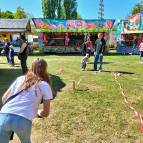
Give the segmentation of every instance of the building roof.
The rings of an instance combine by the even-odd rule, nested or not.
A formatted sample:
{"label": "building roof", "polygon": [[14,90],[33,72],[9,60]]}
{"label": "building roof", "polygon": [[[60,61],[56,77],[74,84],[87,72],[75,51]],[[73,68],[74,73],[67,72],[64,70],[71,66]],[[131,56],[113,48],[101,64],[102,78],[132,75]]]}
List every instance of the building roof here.
{"label": "building roof", "polygon": [[15,32],[19,31],[24,32],[22,31],[27,31],[31,30],[31,28],[29,20],[25,19],[0,19],[0,32],[10,32],[14,31]]}
{"label": "building roof", "polygon": [[21,32],[25,32],[27,30],[23,29],[1,29],[0,27],[0,32],[19,32],[17,33]]}

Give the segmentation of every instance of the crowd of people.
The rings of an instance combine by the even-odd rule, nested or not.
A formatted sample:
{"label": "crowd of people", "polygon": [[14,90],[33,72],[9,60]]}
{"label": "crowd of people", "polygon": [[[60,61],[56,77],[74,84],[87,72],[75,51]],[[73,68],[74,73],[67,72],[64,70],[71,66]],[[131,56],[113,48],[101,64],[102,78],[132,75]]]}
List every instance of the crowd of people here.
{"label": "crowd of people", "polygon": [[[24,74],[26,73],[28,69],[27,66],[27,61],[26,63],[28,55],[28,54],[30,50],[29,49],[29,44],[26,39],[25,36],[26,35],[21,35],[21,37],[22,38],[18,39],[20,43],[20,50],[18,54],[18,58],[20,61],[21,66],[22,70],[23,75]],[[13,45],[9,43],[11,42],[7,41],[9,40],[7,39],[6,38],[4,48],[2,52],[2,55],[3,53],[6,57],[8,65],[9,63],[11,66],[15,66],[14,57],[15,54],[14,51]]]}
{"label": "crowd of people", "polygon": [[[100,72],[102,71],[103,57],[104,51],[105,53],[106,42],[104,36],[104,34],[100,33],[98,34],[98,38],[95,42],[95,47],[93,47],[93,44],[91,40],[90,41],[90,36],[89,34],[85,34],[84,42],[82,46],[82,57],[83,55],[82,62],[82,69],[83,71],[86,70],[87,64],[89,62],[89,58],[90,58],[92,52],[91,51],[92,48],[94,48],[94,66],[93,68],[95,72],[99,71]],[[98,68],[98,64],[99,62],[99,66]]]}

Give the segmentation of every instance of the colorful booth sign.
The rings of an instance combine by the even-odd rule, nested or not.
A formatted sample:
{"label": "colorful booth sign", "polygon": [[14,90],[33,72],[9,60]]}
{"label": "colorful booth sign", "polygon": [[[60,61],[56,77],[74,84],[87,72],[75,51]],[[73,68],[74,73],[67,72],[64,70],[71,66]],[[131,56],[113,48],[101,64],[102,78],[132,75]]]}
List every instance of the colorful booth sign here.
{"label": "colorful booth sign", "polygon": [[122,23],[122,27],[123,25],[122,29],[122,33],[140,33],[141,30],[143,30],[143,18],[141,14],[139,13],[133,16],[128,18],[128,20],[123,20]]}
{"label": "colorful booth sign", "polygon": [[141,19],[141,14],[139,14],[141,13],[137,14],[129,18],[129,29],[132,30],[139,30],[140,29]]}
{"label": "colorful booth sign", "polygon": [[68,20],[52,19],[36,18],[34,18],[32,19],[35,25],[37,33],[38,32],[107,32],[111,30],[114,24],[115,20],[108,19],[96,20]]}

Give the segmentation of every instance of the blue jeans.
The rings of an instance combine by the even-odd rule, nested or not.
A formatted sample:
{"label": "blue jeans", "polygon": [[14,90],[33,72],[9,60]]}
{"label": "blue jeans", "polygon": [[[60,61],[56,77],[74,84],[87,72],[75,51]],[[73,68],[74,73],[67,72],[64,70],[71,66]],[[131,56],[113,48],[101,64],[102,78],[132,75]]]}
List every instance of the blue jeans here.
{"label": "blue jeans", "polygon": [[96,52],[95,54],[94,61],[94,71],[97,71],[97,66],[99,60],[99,70],[102,70],[103,59],[103,55],[100,53]]}
{"label": "blue jeans", "polygon": [[143,51],[140,51],[140,60],[143,56]]}
{"label": "blue jeans", "polygon": [[9,55],[7,54],[6,53],[7,63],[9,63]]}
{"label": "blue jeans", "polygon": [[22,143],[31,143],[30,139],[31,133],[32,122],[29,120],[17,115],[2,113],[0,113],[0,143],[9,143],[9,141],[12,131],[14,131],[17,135],[19,138],[21,142]]}

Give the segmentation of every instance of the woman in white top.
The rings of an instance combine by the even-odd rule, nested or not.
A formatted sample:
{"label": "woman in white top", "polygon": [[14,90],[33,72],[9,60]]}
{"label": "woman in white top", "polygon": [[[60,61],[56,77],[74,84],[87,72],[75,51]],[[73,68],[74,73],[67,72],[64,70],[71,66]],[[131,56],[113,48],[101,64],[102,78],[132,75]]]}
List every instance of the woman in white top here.
{"label": "woman in white top", "polygon": [[[47,117],[49,113],[50,109],[50,101],[53,97],[52,92],[50,85],[50,80],[47,71],[47,64],[45,60],[41,59],[36,59],[32,64],[31,70],[29,70],[27,74],[23,76],[17,78],[9,88],[4,94],[2,98],[2,102],[5,103],[3,107],[2,108],[0,112],[0,143],[8,143],[10,139],[12,132],[15,132],[18,136],[21,142],[22,143],[31,143],[30,138],[31,134],[32,120],[36,115],[37,117],[37,112],[40,117]],[[43,102],[43,108],[44,109],[39,112],[38,111],[38,107],[42,100]],[[7,99],[12,96],[19,92],[19,91],[23,91],[16,96],[13,99],[9,100],[6,104]]]}

